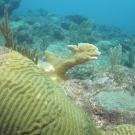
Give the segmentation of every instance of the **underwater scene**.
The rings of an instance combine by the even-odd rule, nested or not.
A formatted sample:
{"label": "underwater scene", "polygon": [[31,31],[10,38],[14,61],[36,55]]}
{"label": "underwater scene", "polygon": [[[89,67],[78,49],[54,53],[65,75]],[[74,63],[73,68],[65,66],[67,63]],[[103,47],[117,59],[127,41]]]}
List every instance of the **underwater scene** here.
{"label": "underwater scene", "polygon": [[135,0],[118,0],[109,1],[107,0],[59,0],[55,1],[51,0],[47,1],[43,0],[0,0],[0,135],[135,135],[135,25],[135,8],[134,10]]}

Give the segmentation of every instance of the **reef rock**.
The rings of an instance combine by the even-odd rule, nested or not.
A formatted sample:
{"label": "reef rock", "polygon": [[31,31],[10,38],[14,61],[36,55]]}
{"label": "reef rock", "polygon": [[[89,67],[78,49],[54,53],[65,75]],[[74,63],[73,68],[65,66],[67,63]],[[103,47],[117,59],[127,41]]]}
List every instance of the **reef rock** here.
{"label": "reef rock", "polygon": [[99,128],[106,130],[111,129],[117,125],[126,124],[131,124],[135,125],[135,103],[134,105],[135,99],[135,72],[131,70],[128,68],[121,66],[116,66],[114,69],[110,68],[105,68],[99,72],[102,72],[96,76],[93,80],[69,80],[62,83],[61,84],[66,90],[67,94],[79,107],[83,109],[90,118],[92,118],[94,124]]}

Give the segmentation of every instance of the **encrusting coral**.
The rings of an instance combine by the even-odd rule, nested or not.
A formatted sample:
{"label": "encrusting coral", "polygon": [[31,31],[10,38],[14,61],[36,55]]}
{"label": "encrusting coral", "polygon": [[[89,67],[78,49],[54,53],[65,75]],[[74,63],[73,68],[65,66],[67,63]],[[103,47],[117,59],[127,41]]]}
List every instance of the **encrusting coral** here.
{"label": "encrusting coral", "polygon": [[97,56],[100,55],[100,52],[99,52],[97,47],[92,44],[84,43],[79,43],[78,46],[74,45],[69,45],[68,47],[72,52],[71,54],[64,58],[56,58],[54,54],[54,53],[47,51],[45,51],[46,60],[47,62],[47,66],[45,66],[45,71],[50,77],[58,82],[60,82],[64,80],[66,80],[70,78],[66,73],[66,71],[74,66],[88,61],[97,59],[96,55]]}

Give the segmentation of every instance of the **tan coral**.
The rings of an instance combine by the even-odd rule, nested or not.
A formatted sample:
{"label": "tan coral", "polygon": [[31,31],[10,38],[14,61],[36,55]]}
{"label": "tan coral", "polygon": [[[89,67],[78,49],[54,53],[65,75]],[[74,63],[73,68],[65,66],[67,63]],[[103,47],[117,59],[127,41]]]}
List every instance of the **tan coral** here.
{"label": "tan coral", "polygon": [[49,68],[45,68],[45,72],[47,72],[47,73],[51,78],[57,80],[55,81],[61,82],[61,81],[69,79],[69,77],[66,73],[66,71],[76,65],[92,60],[97,59],[96,55],[97,56],[100,55],[100,52],[99,52],[97,47],[92,44],[84,43],[79,43],[77,47],[77,45],[69,45],[68,47],[72,52],[71,54],[64,58],[56,58],[54,54],[54,53],[47,51],[45,53],[46,59],[49,64],[50,62],[50,64]]}

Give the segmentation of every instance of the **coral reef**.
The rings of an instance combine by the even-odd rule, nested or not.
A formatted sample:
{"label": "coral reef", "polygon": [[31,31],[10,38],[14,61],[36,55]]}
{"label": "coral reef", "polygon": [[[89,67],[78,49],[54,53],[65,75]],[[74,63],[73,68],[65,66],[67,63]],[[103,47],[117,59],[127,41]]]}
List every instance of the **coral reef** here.
{"label": "coral reef", "polygon": [[[108,58],[110,48],[116,47],[119,43],[122,47],[122,52],[123,54],[122,59],[124,59],[124,65],[129,67],[131,68],[135,68],[135,64],[134,66],[131,62],[133,59],[132,58],[130,62],[128,59],[130,53],[134,54],[135,50],[135,38],[134,34],[127,33],[121,29],[119,29],[116,27],[98,24],[92,20],[90,19],[84,21],[79,24],[74,23],[74,22],[69,20],[65,17],[49,13],[44,16],[37,14],[34,11],[31,16],[29,14],[22,16],[18,16],[14,15],[10,17],[9,26],[13,29],[14,33],[14,39],[21,41],[20,38],[17,39],[18,35],[19,35],[20,31],[25,31],[30,34],[29,35],[27,45],[31,48],[41,48],[42,40],[43,38],[47,39],[49,46],[46,48],[50,51],[55,52],[56,56],[58,54],[64,55],[68,53],[67,45],[71,44],[86,43],[90,43],[95,45],[99,42],[100,42],[98,48],[102,54],[101,58],[105,59],[98,65],[104,66],[106,64],[110,65],[110,62],[108,62]],[[43,52],[45,49],[39,49],[39,54],[41,50],[42,55],[43,57],[44,52]],[[31,39],[31,34],[33,39],[31,40],[29,40],[30,38]],[[32,44],[28,41],[32,41],[33,41]],[[27,38],[25,35],[25,39],[27,40]]]}
{"label": "coral reef", "polygon": [[114,47],[114,46],[111,42],[107,41],[104,41],[102,40],[100,41],[95,44],[102,52],[102,54],[105,53],[109,53],[108,49],[109,50],[111,50],[109,49]]}
{"label": "coral reef", "polygon": [[4,12],[4,19],[0,24],[0,30],[5,39],[6,43],[5,41],[5,46],[9,48],[13,48],[14,49],[16,45],[16,42],[13,42],[13,34],[11,30],[12,29],[8,27],[8,7],[9,6],[5,5]]}
{"label": "coral reef", "polygon": [[44,134],[53,135],[51,134],[60,135],[64,134],[67,135],[79,135],[77,134],[86,135],[101,135],[99,131],[95,128],[89,120],[85,113],[74,104],[66,95],[64,91],[60,85],[48,78],[43,71],[36,66],[32,61],[15,51],[8,52],[1,54],[2,61],[1,59],[0,74],[0,100],[1,98],[0,111],[1,115],[0,120],[0,135],[27,134]]}
{"label": "coral reef", "polygon": [[[118,66],[120,60],[121,58],[122,64],[133,69],[135,68],[135,60],[134,56],[135,50],[135,38],[134,34],[127,33],[118,28],[111,26],[97,24],[93,21],[79,15],[64,17],[57,16],[53,14],[48,13],[41,8],[38,10],[39,14],[36,14],[29,10],[29,14],[22,16],[10,16],[9,27],[8,26],[8,18],[7,9],[10,5],[6,6],[4,12],[5,16],[4,20],[0,24],[0,28],[2,35],[0,35],[0,44],[4,45],[4,37],[6,42],[4,46],[0,47],[0,89],[1,93],[0,97],[1,101],[0,108],[1,115],[0,120],[0,134],[5,135],[17,131],[15,134],[55,134],[57,135],[65,133],[72,135],[73,134],[88,134],[101,135],[101,132],[94,127],[83,112],[70,101],[69,96],[79,107],[83,109],[88,116],[93,122],[95,126],[108,132],[103,132],[103,135],[134,135],[135,115],[134,109],[135,89],[135,72],[123,66]],[[86,44],[81,47],[75,45],[67,47],[67,44],[76,44],[84,42],[93,44],[103,53],[97,61],[91,61],[78,65],[77,64],[85,62],[85,58],[95,57],[89,51]],[[41,62],[41,66],[47,72],[45,73],[33,63],[37,63],[38,59],[36,52],[40,53],[40,58],[38,64]],[[60,84],[63,85],[67,92],[59,85],[51,80],[55,78],[59,82],[66,81]],[[20,42],[27,41],[19,46],[13,40],[13,35],[11,28],[14,32],[14,38]],[[109,49],[111,50],[112,64],[110,69]],[[1,9],[5,6],[2,6],[4,0],[0,0]],[[83,80],[71,80],[71,78],[78,78]],[[12,50],[16,50],[25,56],[23,56]],[[46,59],[44,53],[47,48],[50,51],[46,51]],[[22,106],[29,109],[21,109]],[[118,43],[122,46],[117,48]],[[32,52],[28,49],[32,49],[35,48]],[[31,61],[25,57],[29,57],[32,61]],[[46,64],[42,66],[42,62]],[[52,69],[56,71],[48,71]],[[16,0],[12,0],[14,3]],[[50,63],[46,63],[46,60]]]}
{"label": "coral reef", "polygon": [[121,125],[114,128],[110,131],[109,131],[104,135],[134,135],[135,133],[135,127],[131,125],[123,124],[125,125]]}
{"label": "coral reef", "polygon": [[110,60],[112,67],[117,66],[115,65],[120,65],[121,64],[122,56],[122,46],[120,45],[117,46],[119,47],[110,48]]}
{"label": "coral reef", "polygon": [[126,111],[135,111],[135,98],[130,95],[129,93],[119,92],[101,92],[95,96],[95,100],[98,101],[101,106],[105,109],[110,110],[115,109],[113,110]]}
{"label": "coral reef", "polygon": [[23,31],[19,31],[16,37],[17,37],[17,41],[20,43],[24,42],[24,41],[28,43],[29,44],[33,43],[33,37],[32,36],[28,31],[22,30]]}
{"label": "coral reef", "polygon": [[12,14],[13,10],[17,9],[19,7],[21,0],[0,0],[0,8],[1,6],[0,11],[0,16],[4,16],[3,15],[4,8],[6,4],[8,5],[8,9],[9,15]]}
{"label": "coral reef", "polygon": [[17,43],[13,41],[13,34],[11,28],[8,27],[8,7],[9,6],[5,5],[4,12],[4,19],[0,24],[0,30],[2,34],[5,39],[5,46],[9,48],[17,51],[21,53],[25,56],[29,58],[35,63],[37,64],[38,60],[38,55],[36,53],[37,49],[35,47],[35,50],[34,48],[32,52],[29,50],[26,44],[26,42],[23,43],[24,47],[20,46],[17,46]]}
{"label": "coral reef", "polygon": [[[91,22],[89,21],[84,21],[79,25],[75,24],[71,24],[69,27],[69,35],[71,44],[75,44],[79,42],[86,42],[87,35],[86,37],[87,34],[88,36],[91,30],[89,27]],[[90,43],[92,43],[91,41]]]}
{"label": "coral reef", "polygon": [[36,64],[38,63],[38,55],[36,54],[37,52],[37,48],[36,48],[31,51],[29,49],[27,45],[26,46],[26,42],[23,42],[23,46],[18,46],[16,47],[16,51],[17,51],[23,55],[24,56],[28,57],[30,59]]}
{"label": "coral reef", "polygon": [[[70,80],[60,83],[65,89],[67,93],[67,94],[79,107],[83,109],[86,113],[92,120],[94,124],[95,125],[99,128],[106,130],[111,129],[116,126],[118,125],[125,124],[131,124],[135,125],[135,117],[134,106],[132,106],[135,99],[135,75],[134,71],[122,66],[119,66],[113,70],[113,72],[111,68],[102,69],[102,71],[100,68],[100,74],[97,74],[95,78],[92,80]],[[108,97],[110,98],[106,98],[106,103],[110,108],[109,110],[105,107],[101,105],[99,101],[95,99],[96,95],[100,94],[102,92],[112,92],[117,95],[117,99],[115,100],[111,100],[111,93]],[[123,96],[121,95],[125,95],[125,97]],[[105,97],[101,98],[105,99]],[[114,104],[115,106],[112,105]],[[119,108],[121,107],[122,109]]]}
{"label": "coral reef", "polygon": [[133,68],[135,63],[135,56],[134,52],[129,52],[128,57],[128,58],[123,60],[124,66],[126,66],[130,68]]}
{"label": "coral reef", "polygon": [[47,15],[48,12],[44,9],[42,8],[40,8],[37,10],[41,16],[43,16]]}
{"label": "coral reef", "polygon": [[0,108],[1,115],[0,120],[0,134],[5,135],[10,135],[17,134],[15,135],[24,134],[44,134],[53,135],[51,134],[59,135],[63,134],[68,135],[77,135],[75,134],[87,135],[91,134],[92,135],[134,135],[135,131],[135,127],[131,125],[121,125],[110,130],[111,131],[104,132],[95,128],[88,118],[85,113],[76,106],[66,95],[64,89],[60,85],[48,78],[43,71],[36,66],[32,61],[17,52],[13,51],[4,47],[0,47],[0,93],[1,91],[0,97],[1,101]]}
{"label": "coral reef", "polygon": [[66,37],[65,36],[62,30],[60,29],[55,29],[53,33],[54,38],[59,39],[57,40],[62,40]]}
{"label": "coral reef", "polygon": [[78,46],[74,45],[69,45],[68,47],[72,52],[73,53],[64,58],[56,58],[54,54],[54,53],[47,51],[45,52],[46,60],[49,64],[50,62],[50,67],[45,68],[47,67],[45,65],[44,69],[45,71],[52,79],[54,79],[59,82],[69,79],[69,77],[66,73],[66,71],[74,66],[88,61],[97,59],[96,55],[97,56],[100,55],[100,51],[99,53],[98,48],[91,44],[85,43],[79,43]]}
{"label": "coral reef", "polygon": [[100,71],[100,65],[96,63],[98,62],[96,61],[88,61],[90,62],[83,63],[75,66],[67,71],[67,73],[71,78],[72,79],[88,80],[93,80]]}
{"label": "coral reef", "polygon": [[83,21],[87,21],[89,19],[80,15],[68,15],[66,16],[65,17],[65,18],[71,21],[72,21],[77,24],[81,24]]}
{"label": "coral reef", "polygon": [[64,21],[65,22],[61,22],[60,24],[63,29],[68,30],[69,30],[69,26],[70,28],[71,23]]}

